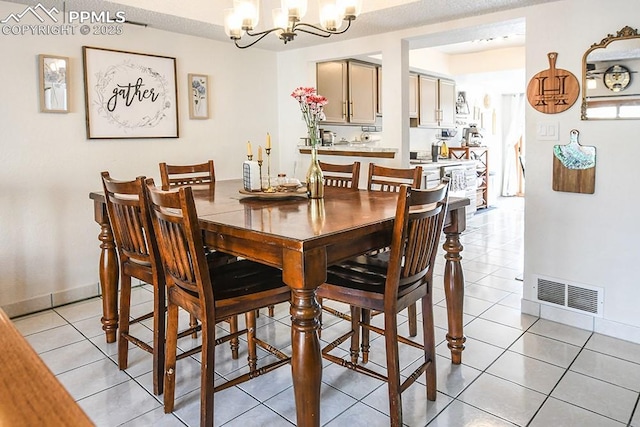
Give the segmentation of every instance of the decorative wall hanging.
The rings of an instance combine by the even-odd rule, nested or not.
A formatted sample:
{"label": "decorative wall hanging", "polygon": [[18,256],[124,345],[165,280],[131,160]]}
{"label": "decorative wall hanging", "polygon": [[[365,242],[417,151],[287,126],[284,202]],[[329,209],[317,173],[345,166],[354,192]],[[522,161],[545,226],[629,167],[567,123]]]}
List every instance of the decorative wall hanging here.
{"label": "decorative wall hanging", "polygon": [[596,147],[590,146],[584,146],[579,143],[579,131],[574,129],[570,133],[570,143],[566,145],[554,145],[553,172],[553,190],[557,191],[593,194],[595,190]]}
{"label": "decorative wall hanging", "polygon": [[559,113],[566,110],[572,106],[578,98],[580,91],[579,83],[576,77],[570,72],[564,69],[556,68],[557,52],[549,52],[548,57],[550,68],[542,71],[533,76],[528,85],[527,90],[527,97],[531,106],[538,111],[548,114],[552,114]]}
{"label": "decorative wall hanging", "polygon": [[209,94],[208,77],[207,75],[193,74],[188,74],[189,111],[189,115],[190,119],[209,119]]}
{"label": "decorative wall hanging", "polygon": [[39,86],[40,108],[40,112],[65,113],[69,112],[69,106],[68,104],[69,96],[68,92],[69,88],[68,74],[69,58],[65,57],[48,55],[38,55],[39,77]]}
{"label": "decorative wall hanging", "polygon": [[470,112],[465,91],[460,91],[457,93],[456,106],[456,114],[463,115],[468,115]]}
{"label": "decorative wall hanging", "polygon": [[178,120],[176,74],[176,58],[83,46],[85,97],[87,128],[87,138],[92,139],[119,138],[178,138]]}

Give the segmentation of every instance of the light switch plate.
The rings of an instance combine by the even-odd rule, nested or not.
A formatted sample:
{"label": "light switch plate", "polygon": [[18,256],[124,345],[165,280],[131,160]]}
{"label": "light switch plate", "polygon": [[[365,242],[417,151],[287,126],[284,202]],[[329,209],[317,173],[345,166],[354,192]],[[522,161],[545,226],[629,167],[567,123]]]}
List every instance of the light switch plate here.
{"label": "light switch plate", "polygon": [[538,140],[555,141],[559,141],[559,122],[551,122],[545,121],[543,122],[537,122],[536,127],[536,136]]}

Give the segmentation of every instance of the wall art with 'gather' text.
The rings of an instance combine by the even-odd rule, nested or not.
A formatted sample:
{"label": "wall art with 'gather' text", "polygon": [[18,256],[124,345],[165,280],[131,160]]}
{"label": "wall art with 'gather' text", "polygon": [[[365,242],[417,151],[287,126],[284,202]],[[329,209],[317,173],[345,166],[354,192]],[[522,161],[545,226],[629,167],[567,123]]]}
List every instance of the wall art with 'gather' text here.
{"label": "wall art with 'gather' text", "polygon": [[176,58],[83,46],[85,97],[87,129],[87,138],[92,139],[133,138],[178,138],[178,118],[176,72]]}

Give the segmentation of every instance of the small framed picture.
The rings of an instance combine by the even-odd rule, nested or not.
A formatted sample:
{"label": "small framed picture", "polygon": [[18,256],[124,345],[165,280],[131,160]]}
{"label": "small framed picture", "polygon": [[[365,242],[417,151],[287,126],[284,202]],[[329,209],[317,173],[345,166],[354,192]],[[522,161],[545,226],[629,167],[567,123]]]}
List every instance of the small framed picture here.
{"label": "small framed picture", "polygon": [[189,109],[189,119],[209,119],[209,93],[208,76],[200,74],[190,74],[188,76]]}
{"label": "small framed picture", "polygon": [[40,112],[63,113],[69,113],[69,83],[68,78],[69,58],[42,54],[38,56],[39,72],[39,80]]}

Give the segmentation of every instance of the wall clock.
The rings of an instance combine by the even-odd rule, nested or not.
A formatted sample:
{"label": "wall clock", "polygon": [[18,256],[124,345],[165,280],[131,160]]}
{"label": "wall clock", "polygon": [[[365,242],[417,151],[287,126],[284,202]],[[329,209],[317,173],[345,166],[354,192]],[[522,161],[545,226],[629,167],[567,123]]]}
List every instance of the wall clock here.
{"label": "wall clock", "polygon": [[630,81],[630,70],[622,65],[613,65],[606,70],[603,77],[604,83],[606,87],[610,90],[614,92],[619,92],[625,89],[629,85]]}

